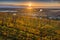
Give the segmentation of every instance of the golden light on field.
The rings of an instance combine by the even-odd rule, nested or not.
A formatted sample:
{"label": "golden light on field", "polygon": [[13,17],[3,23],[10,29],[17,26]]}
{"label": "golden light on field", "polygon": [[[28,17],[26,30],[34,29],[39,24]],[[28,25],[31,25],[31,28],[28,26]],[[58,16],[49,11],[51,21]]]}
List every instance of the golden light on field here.
{"label": "golden light on field", "polygon": [[32,7],[28,7],[27,9],[32,9]]}
{"label": "golden light on field", "polygon": [[40,9],[40,12],[44,11],[42,10],[44,9]]}

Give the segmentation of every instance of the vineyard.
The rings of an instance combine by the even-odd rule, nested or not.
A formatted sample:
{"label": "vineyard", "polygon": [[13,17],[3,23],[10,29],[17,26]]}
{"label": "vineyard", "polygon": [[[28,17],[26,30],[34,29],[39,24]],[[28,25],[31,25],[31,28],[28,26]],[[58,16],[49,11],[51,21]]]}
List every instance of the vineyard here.
{"label": "vineyard", "polygon": [[37,17],[26,16],[22,16],[18,14],[14,16],[13,16],[11,12],[11,14],[7,13],[5,13],[1,12],[0,15],[0,40],[60,40],[60,20],[55,20],[44,18],[41,19]]}

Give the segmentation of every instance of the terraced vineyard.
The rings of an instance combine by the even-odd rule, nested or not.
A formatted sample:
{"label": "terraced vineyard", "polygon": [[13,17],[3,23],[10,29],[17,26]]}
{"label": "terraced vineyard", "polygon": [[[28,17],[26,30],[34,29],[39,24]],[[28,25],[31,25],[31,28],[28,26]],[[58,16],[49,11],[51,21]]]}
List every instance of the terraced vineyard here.
{"label": "terraced vineyard", "polygon": [[18,14],[14,16],[12,14],[4,13],[0,13],[0,40],[60,40],[60,20],[55,20],[44,18],[41,19],[37,17],[26,16],[22,16]]}

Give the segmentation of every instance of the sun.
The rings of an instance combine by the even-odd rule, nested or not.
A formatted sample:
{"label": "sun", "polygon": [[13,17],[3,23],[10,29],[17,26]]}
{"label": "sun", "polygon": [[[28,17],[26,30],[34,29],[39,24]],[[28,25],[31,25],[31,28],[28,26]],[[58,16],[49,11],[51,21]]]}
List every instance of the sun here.
{"label": "sun", "polygon": [[29,1],[28,6],[31,7],[32,5],[31,1],[30,3]]}
{"label": "sun", "polygon": [[27,8],[30,9],[32,9],[32,3],[29,3]]}
{"label": "sun", "polygon": [[28,5],[27,8],[28,9],[32,9],[32,3],[30,2],[26,5]]}
{"label": "sun", "polygon": [[31,3],[27,5],[30,7],[33,5]]}

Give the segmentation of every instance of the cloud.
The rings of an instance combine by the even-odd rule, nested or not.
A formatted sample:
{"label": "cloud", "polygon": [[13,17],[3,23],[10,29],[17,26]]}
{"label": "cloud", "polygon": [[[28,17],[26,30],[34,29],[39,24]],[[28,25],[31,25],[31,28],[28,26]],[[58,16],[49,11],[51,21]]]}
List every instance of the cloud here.
{"label": "cloud", "polygon": [[31,3],[33,7],[34,6],[59,6],[60,8],[60,3],[54,2],[49,2],[51,3],[47,2],[0,2],[0,6],[1,4],[10,5],[27,5]]}
{"label": "cloud", "polygon": [[1,1],[12,1],[16,2],[23,1],[41,1],[45,2],[56,1],[60,1],[60,0],[0,0]]}

